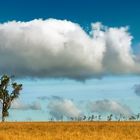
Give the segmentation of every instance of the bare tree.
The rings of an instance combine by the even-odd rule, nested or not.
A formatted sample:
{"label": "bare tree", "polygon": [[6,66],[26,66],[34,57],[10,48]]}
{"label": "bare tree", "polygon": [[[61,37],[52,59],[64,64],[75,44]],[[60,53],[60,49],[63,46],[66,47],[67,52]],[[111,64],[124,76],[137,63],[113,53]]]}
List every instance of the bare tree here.
{"label": "bare tree", "polygon": [[87,120],[85,119],[87,118],[84,114],[83,119],[83,120]]}
{"label": "bare tree", "polygon": [[140,117],[140,113],[139,112],[136,116],[136,118],[138,121]]}
{"label": "bare tree", "polygon": [[129,117],[130,122],[131,121],[134,120],[136,120],[136,117],[132,115],[132,116]]}
{"label": "bare tree", "polygon": [[107,121],[111,121],[112,119],[113,114],[109,114],[111,115],[107,116]]}
{"label": "bare tree", "polygon": [[[3,75],[0,80],[0,101],[2,105],[2,122],[6,121],[4,120],[6,119],[4,118],[9,116],[9,114],[8,110],[10,109],[12,101],[17,98],[18,98],[20,90],[22,90],[22,84],[17,84],[16,82],[12,82],[11,79],[11,77],[7,75]],[[11,92],[7,90],[11,90],[9,89],[10,85],[12,90],[11,91]]]}
{"label": "bare tree", "polygon": [[98,119],[100,122],[101,118],[101,115],[98,115]]}

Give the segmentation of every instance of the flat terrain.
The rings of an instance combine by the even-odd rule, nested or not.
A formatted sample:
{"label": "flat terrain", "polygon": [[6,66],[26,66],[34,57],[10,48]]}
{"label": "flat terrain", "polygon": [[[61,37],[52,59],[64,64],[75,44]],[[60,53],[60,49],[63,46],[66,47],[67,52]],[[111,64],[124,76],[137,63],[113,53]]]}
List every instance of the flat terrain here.
{"label": "flat terrain", "polygon": [[140,122],[19,122],[8,122],[4,123],[0,123],[0,140],[140,140]]}

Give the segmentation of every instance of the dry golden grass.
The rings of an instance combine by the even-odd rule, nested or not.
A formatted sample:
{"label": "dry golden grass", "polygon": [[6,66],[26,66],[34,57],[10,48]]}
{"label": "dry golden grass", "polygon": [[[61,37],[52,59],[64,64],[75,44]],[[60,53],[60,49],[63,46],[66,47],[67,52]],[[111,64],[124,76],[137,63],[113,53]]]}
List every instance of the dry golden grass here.
{"label": "dry golden grass", "polygon": [[13,122],[9,123],[5,122],[7,123],[0,123],[0,140],[140,140],[140,122],[43,122],[45,123],[37,122],[24,122],[18,123],[20,122]]}

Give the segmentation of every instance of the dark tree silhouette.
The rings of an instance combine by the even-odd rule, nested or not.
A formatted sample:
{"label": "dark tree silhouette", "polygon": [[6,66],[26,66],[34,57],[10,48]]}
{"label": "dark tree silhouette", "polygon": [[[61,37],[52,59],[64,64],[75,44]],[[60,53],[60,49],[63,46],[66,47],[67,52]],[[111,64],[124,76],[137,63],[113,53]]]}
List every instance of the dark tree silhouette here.
{"label": "dark tree silhouette", "polygon": [[107,116],[107,120],[109,121],[113,120],[112,119],[113,114],[109,114],[111,115]]}
{"label": "dark tree silhouette", "polygon": [[[17,84],[16,82],[12,82],[11,79],[12,78],[7,75],[3,75],[0,80],[0,100],[2,107],[1,106],[2,110],[2,122],[6,121],[4,120],[6,119],[4,118],[9,116],[9,114],[8,110],[10,109],[12,101],[17,98],[18,98],[20,90],[22,90],[22,84]],[[11,87],[11,92],[9,91],[10,89],[10,85]]]}

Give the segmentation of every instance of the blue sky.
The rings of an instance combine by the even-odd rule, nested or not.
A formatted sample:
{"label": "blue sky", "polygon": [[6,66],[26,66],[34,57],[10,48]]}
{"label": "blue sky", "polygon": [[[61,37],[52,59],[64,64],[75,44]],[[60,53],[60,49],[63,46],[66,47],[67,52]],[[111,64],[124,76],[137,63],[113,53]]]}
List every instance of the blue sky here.
{"label": "blue sky", "polygon": [[[138,113],[140,108],[140,97],[135,92],[136,89],[134,87],[135,84],[139,85],[139,72],[137,73],[116,75],[111,71],[112,72],[109,76],[105,74],[106,75],[98,79],[93,76],[85,81],[78,81],[74,79],[64,78],[49,77],[36,79],[37,78],[31,75],[31,80],[29,74],[27,77],[29,78],[20,78],[17,80],[23,84],[23,90],[20,97],[20,101],[23,102],[23,105],[19,105],[19,109],[10,109],[10,116],[7,120],[21,120],[19,121],[28,120],[47,120],[51,118],[50,110],[55,112],[57,110],[54,106],[48,107],[49,102],[50,103],[54,104],[52,96],[57,96],[62,98],[64,103],[67,101],[72,101],[75,110],[78,112],[78,109],[87,113],[87,110],[82,106],[80,102],[84,102],[85,105],[90,101],[94,102],[99,100],[102,101],[105,99],[117,102],[119,107],[123,107],[124,104],[129,108],[135,113]],[[100,22],[104,25],[110,27],[121,27],[130,26],[128,31],[133,37],[131,46],[134,54],[139,54],[140,30],[139,26],[140,24],[140,18],[139,20],[140,11],[139,7],[140,3],[138,0],[78,0],[37,0],[4,0],[0,2],[0,20],[1,24],[10,21],[22,21],[26,22],[41,18],[41,19],[46,20],[49,18],[54,18],[54,19],[71,21],[73,23],[78,23],[83,30],[87,32],[91,32],[91,23]],[[66,117],[68,117],[68,112],[63,111]],[[21,71],[26,74],[26,70]],[[34,102],[38,103],[36,107]],[[35,105],[34,109],[31,108]],[[31,62],[35,64],[35,61]],[[45,99],[39,99],[40,97]],[[137,59],[139,58],[137,55]],[[122,106],[119,104],[123,104]],[[74,114],[72,111],[72,115]]]}
{"label": "blue sky", "polygon": [[1,1],[0,10],[0,21],[3,22],[13,20],[27,21],[38,18],[48,19],[46,18],[66,19],[75,22],[82,25],[85,29],[88,24],[89,26],[91,22],[95,22],[99,21],[106,25],[111,26],[126,26],[126,25],[130,26],[131,33],[133,34],[135,39],[134,42],[139,42],[140,38],[139,35],[140,29],[138,28],[140,23],[139,16],[140,13],[139,6],[140,3],[139,0],[112,0],[80,0],[59,0],[61,1],[53,0],[19,0],[21,1],[17,0],[10,1],[12,0],[8,0],[4,1]]}

